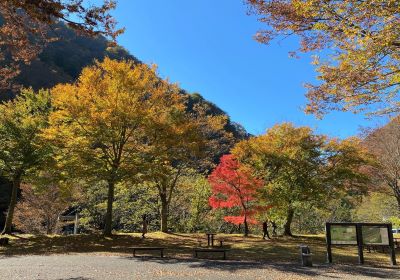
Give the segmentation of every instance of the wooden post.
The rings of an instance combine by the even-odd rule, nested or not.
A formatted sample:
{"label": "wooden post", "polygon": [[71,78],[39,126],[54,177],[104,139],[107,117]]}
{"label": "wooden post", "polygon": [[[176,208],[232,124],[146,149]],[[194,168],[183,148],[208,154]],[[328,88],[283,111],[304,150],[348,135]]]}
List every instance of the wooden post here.
{"label": "wooden post", "polygon": [[74,230],[74,235],[76,235],[78,231],[79,221],[79,215],[77,212],[75,215]]}
{"label": "wooden post", "polygon": [[361,224],[360,224],[356,224],[356,234],[357,238],[358,254],[359,264],[364,264],[363,246],[362,226]]}
{"label": "wooden post", "polygon": [[395,248],[393,239],[392,224],[388,224],[387,229],[388,229],[390,253],[391,263],[392,265],[396,265],[397,264],[396,259],[395,252]]}
{"label": "wooden post", "polygon": [[326,223],[326,237],[327,255],[327,262],[331,264],[332,262],[332,256],[331,239],[331,225],[330,223]]}

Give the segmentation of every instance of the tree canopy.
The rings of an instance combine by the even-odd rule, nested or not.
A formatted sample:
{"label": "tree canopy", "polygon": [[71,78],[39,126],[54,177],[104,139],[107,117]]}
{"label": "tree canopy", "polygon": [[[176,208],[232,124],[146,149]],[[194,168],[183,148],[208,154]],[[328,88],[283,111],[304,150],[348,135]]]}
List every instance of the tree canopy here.
{"label": "tree canopy", "polygon": [[94,66],[85,68],[79,78],[77,83],[59,85],[51,90],[54,110],[50,117],[51,127],[45,131],[44,135],[58,147],[60,161],[69,172],[83,178],[108,182],[108,207],[104,231],[106,235],[111,235],[112,219],[112,208],[115,184],[133,176],[138,172],[141,162],[139,152],[146,147],[145,127],[149,125],[155,125],[151,120],[152,114],[160,114],[164,111],[181,111],[185,109],[181,95],[177,92],[177,87],[159,79],[156,74],[155,70],[144,64],[136,65],[132,62],[120,62],[105,58],[104,62],[98,62]]}
{"label": "tree canopy", "polygon": [[17,197],[20,187],[21,181],[25,176],[34,171],[47,159],[51,152],[49,145],[45,142],[41,136],[41,131],[48,126],[48,116],[51,110],[50,97],[48,91],[39,91],[39,93],[35,93],[31,90],[24,90],[17,98],[12,101],[7,102],[0,105],[0,168],[2,172],[13,184],[12,192],[3,233],[10,233],[13,219],[14,209],[17,201]]}
{"label": "tree canopy", "polygon": [[396,117],[384,126],[371,130],[365,138],[364,143],[368,150],[375,156],[376,164],[369,167],[370,174],[372,179],[372,189],[376,191],[385,192],[389,189],[396,200],[399,213],[400,213],[400,186],[399,182],[400,166],[400,153],[399,149],[400,133],[400,118]]}
{"label": "tree canopy", "polygon": [[[218,155],[224,147],[221,143],[225,142],[232,145],[233,140],[232,135],[224,130],[227,123],[227,118],[223,115],[207,115],[200,104],[188,111],[185,104],[182,110],[155,110],[149,117],[149,125],[145,127],[146,143],[146,148],[141,152],[145,162],[145,166],[142,172],[143,177],[154,184],[158,191],[161,203],[161,230],[166,233],[168,229],[167,225],[169,208],[177,186],[183,176],[191,173],[193,169],[199,172],[206,172],[213,167],[213,159]],[[188,95],[180,95],[182,101],[187,99]]]}
{"label": "tree canopy", "polygon": [[212,187],[212,195],[209,200],[210,205],[214,208],[234,208],[236,207],[240,209],[240,214],[237,216],[225,216],[223,220],[237,225],[244,224],[245,229],[244,232],[246,237],[249,233],[249,228],[248,224],[257,224],[255,217],[257,210],[264,209],[265,211],[268,207],[259,207],[257,196],[259,191],[263,185],[263,181],[254,177],[251,170],[245,166],[241,166],[239,162],[235,159],[233,155],[225,155],[221,158],[220,163],[208,177],[210,183]]}
{"label": "tree canopy", "polygon": [[0,72],[0,87],[12,89],[13,85],[10,82],[18,73],[21,64],[26,64],[33,60],[41,51],[45,44],[57,38],[57,33],[52,30],[52,26],[60,21],[64,22],[71,28],[82,34],[90,36],[105,35],[114,39],[123,31],[116,29],[116,22],[109,12],[115,8],[116,3],[112,0],[105,1],[100,5],[89,5],[82,0],[75,1],[71,0],[39,0],[35,1],[19,0],[3,0],[0,4],[0,65],[2,66]]}
{"label": "tree canopy", "polygon": [[[245,236],[249,234],[249,225],[265,218],[283,228],[284,234],[320,232],[324,221],[398,221],[395,214],[400,201],[398,152],[399,118],[392,120],[388,125],[371,131],[362,141],[356,137],[338,139],[319,134],[309,127],[297,127],[290,123],[277,124],[266,131],[265,135],[252,136],[240,125],[231,121],[225,112],[199,94],[188,92],[158,75],[157,67],[144,64],[115,42],[115,37],[121,33],[109,12],[116,6],[113,0],[98,1],[94,6],[84,0],[5,0],[0,3],[0,177],[1,190],[0,209],[9,204],[3,234],[10,233],[13,226],[25,232],[55,233],[59,227],[58,216],[67,209],[79,212],[83,231],[102,230],[107,237],[113,230],[136,231],[141,228],[142,216],[147,215],[150,230],[238,232],[243,224]],[[400,74],[399,70],[400,30],[398,1],[247,0],[248,7],[267,27],[255,36],[263,44],[278,36],[296,35],[301,39],[300,51],[316,53],[313,61],[319,74],[317,84],[307,84],[309,101],[306,111],[321,117],[330,110],[351,110],[356,112],[377,113],[397,112],[399,105]],[[365,210],[367,204],[372,204],[374,214]]]}
{"label": "tree canopy", "polygon": [[361,167],[368,163],[369,157],[365,150],[361,148],[359,139],[348,139],[341,141],[334,139],[329,139],[325,136],[316,134],[308,127],[296,127],[290,123],[282,123],[267,130],[266,134],[251,138],[238,143],[233,150],[233,153],[241,162],[252,165],[257,175],[265,180],[265,199],[271,203],[274,210],[279,212],[281,216],[286,217],[285,228],[285,235],[292,235],[291,228],[291,223],[297,207],[301,204],[307,204],[317,206],[324,206],[328,200],[340,194],[342,190],[352,190],[360,192],[368,179],[361,171]]}
{"label": "tree canopy", "polygon": [[319,75],[317,84],[307,84],[308,91],[307,96],[309,101],[306,111],[321,116],[330,110],[347,110],[373,112],[399,112],[398,94],[400,87],[400,2],[395,0],[360,1],[356,0],[335,1],[313,0],[247,0],[251,12],[259,16],[259,21],[269,26],[258,32],[255,38],[262,43],[267,43],[277,36],[281,35],[285,36],[294,35],[299,36],[301,40],[299,51],[310,52],[324,50],[325,55],[321,59],[315,54],[314,64]]}

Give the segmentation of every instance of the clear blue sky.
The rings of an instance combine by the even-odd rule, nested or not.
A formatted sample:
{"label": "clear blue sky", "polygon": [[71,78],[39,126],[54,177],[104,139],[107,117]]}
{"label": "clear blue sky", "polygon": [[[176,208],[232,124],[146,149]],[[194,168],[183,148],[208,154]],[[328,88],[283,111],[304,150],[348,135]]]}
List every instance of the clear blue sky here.
{"label": "clear blue sky", "polygon": [[138,58],[146,63],[156,63],[159,67],[159,72],[162,77],[167,77],[174,82],[179,82],[180,86],[190,92],[197,92],[220,107],[230,115],[231,119],[243,125],[250,133],[260,134],[273,125],[285,121],[291,121],[298,125],[308,125],[323,133],[336,137],[345,137],[357,134],[360,127],[373,125],[377,121],[367,121],[363,116],[350,113],[331,113],[321,121],[312,116],[304,114],[302,110],[306,104],[304,83],[315,81],[316,74],[310,62],[310,56],[307,54],[298,59],[289,58],[288,52],[297,49],[297,38],[292,38],[274,41],[268,47],[253,40],[253,36],[262,26],[255,17],[246,15],[247,9],[242,0],[154,0],[150,1],[136,0],[119,0],[117,9],[113,13],[120,24],[126,28],[126,33],[119,37],[118,42]]}

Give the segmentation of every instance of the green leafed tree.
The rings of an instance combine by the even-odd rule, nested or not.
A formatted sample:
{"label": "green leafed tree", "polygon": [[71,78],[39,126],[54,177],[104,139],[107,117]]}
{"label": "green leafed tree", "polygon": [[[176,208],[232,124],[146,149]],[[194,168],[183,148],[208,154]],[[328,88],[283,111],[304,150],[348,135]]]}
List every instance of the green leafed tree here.
{"label": "green leafed tree", "polygon": [[49,145],[42,139],[41,134],[42,130],[48,126],[48,116],[51,110],[50,99],[50,94],[46,91],[40,91],[37,93],[27,89],[22,91],[20,95],[12,101],[7,102],[0,105],[0,170],[13,184],[11,198],[7,213],[6,221],[2,233],[5,234],[11,233],[15,206],[17,201],[17,196],[20,189],[21,182],[25,179],[45,162],[51,152]]}
{"label": "green leafed tree", "polygon": [[341,141],[334,139],[329,139],[325,136],[315,134],[310,127],[296,127],[289,123],[274,126],[263,135],[251,138],[237,144],[233,151],[239,160],[253,166],[258,176],[262,177],[265,181],[264,198],[273,206],[272,210],[285,219],[284,230],[285,235],[292,235],[291,226],[296,211],[302,204],[311,205],[315,207],[323,207],[331,199],[347,192],[362,192],[367,179],[362,171],[362,167],[369,162],[369,156],[361,147],[358,139],[352,138]]}
{"label": "green leafed tree", "polygon": [[395,198],[389,194],[384,193],[380,192],[372,192],[367,195],[363,197],[361,202],[354,210],[354,215],[356,220],[362,222],[378,222],[376,223],[385,222],[389,222],[394,217],[399,217],[398,208],[397,202]]}
{"label": "green leafed tree", "polygon": [[191,232],[206,231],[209,227],[209,220],[214,217],[211,213],[211,207],[209,206],[208,199],[211,193],[211,189],[207,179],[202,175],[192,171],[192,174],[188,174],[182,177],[175,191],[174,199],[171,202],[169,208],[170,218],[169,227],[178,232]]}

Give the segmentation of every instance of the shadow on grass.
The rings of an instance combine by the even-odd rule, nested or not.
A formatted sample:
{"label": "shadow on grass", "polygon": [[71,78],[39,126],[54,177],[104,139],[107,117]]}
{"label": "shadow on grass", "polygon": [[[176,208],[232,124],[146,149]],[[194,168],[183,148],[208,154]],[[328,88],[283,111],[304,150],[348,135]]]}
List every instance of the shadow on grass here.
{"label": "shadow on grass", "polygon": [[139,238],[129,236],[113,237],[110,238],[99,235],[80,235],[78,236],[37,236],[20,240],[14,240],[9,246],[2,248],[1,252],[5,255],[24,255],[28,254],[39,255],[70,253],[101,252],[122,252],[124,247],[131,246],[136,243],[141,242]]}
{"label": "shadow on grass", "polygon": [[141,246],[151,246],[164,247],[175,252],[186,251],[195,246],[196,242],[195,238],[182,239],[182,237],[177,238],[168,236],[159,237],[159,235],[145,237],[144,239],[138,236],[128,234],[124,235],[114,235],[110,237],[105,237],[99,234],[94,235],[60,236],[35,236],[27,238],[17,237],[11,241],[9,246],[0,247],[0,254],[6,256],[33,255],[67,254],[70,253],[94,253],[98,252],[107,253],[115,253],[132,254],[130,247]]}

